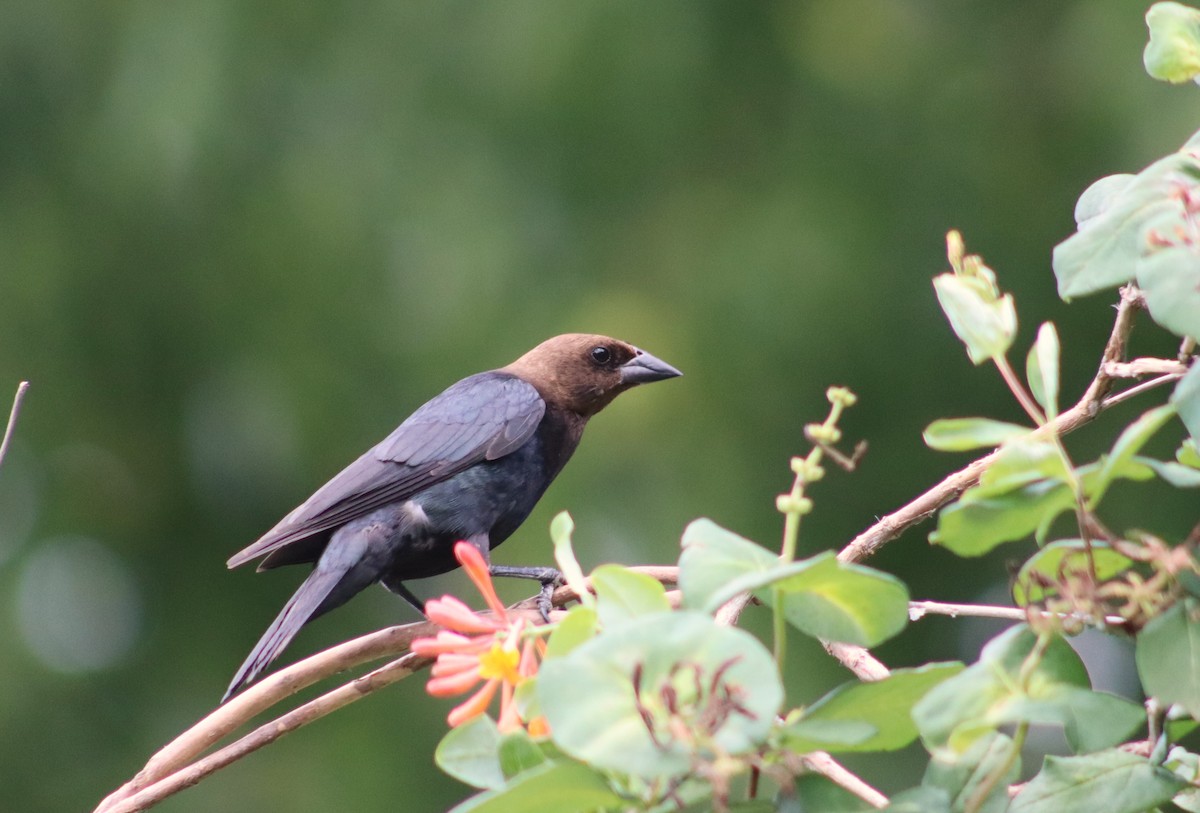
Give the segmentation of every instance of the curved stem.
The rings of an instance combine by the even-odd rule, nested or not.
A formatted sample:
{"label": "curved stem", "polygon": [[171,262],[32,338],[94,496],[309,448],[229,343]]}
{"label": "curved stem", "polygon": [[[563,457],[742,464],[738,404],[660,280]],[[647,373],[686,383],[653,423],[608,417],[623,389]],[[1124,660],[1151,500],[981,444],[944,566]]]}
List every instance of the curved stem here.
{"label": "curved stem", "polygon": [[18,386],[14,398],[5,432],[0,443],[0,463],[2,463],[9,449],[19,413],[24,399],[30,385],[28,381],[21,381]]}
{"label": "curved stem", "polygon": [[1001,355],[992,358],[1007,385],[1022,407],[1037,426],[1043,426],[1046,422],[1046,417],[1033,399],[1012,368],[1006,356]]}

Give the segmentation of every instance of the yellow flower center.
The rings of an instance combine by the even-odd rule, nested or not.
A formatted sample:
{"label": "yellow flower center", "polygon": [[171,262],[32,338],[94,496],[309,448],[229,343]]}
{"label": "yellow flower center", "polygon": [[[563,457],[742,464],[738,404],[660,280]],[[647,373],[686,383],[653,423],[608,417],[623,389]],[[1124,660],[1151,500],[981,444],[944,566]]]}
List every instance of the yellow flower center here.
{"label": "yellow flower center", "polygon": [[514,649],[509,649],[495,642],[490,649],[479,656],[479,665],[478,674],[485,679],[498,679],[514,685],[522,679],[518,671],[519,653]]}

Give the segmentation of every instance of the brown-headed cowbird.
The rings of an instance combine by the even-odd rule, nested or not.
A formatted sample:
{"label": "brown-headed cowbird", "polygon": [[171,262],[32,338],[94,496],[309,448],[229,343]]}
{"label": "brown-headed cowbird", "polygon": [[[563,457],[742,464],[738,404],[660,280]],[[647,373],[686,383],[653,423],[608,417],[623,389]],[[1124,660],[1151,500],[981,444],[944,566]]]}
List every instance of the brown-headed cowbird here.
{"label": "brown-headed cowbird", "polygon": [[[421,604],[402,582],[443,573],[458,567],[451,550],[458,539],[470,542],[485,555],[514,532],[573,453],[588,420],[629,387],[681,375],[677,369],[629,344],[600,335],[566,334],[545,341],[506,367],[464,378],[422,406],[384,440],[348,466],[257,541],[228,560],[230,569],[265,555],[259,571],[296,563],[314,563],[313,571],[287,603],[238,670],[222,702],[243,688],[280,653],[305,623],[342,604],[369,585],[380,582],[421,610]],[[492,568],[499,575],[547,576],[551,569]]]}

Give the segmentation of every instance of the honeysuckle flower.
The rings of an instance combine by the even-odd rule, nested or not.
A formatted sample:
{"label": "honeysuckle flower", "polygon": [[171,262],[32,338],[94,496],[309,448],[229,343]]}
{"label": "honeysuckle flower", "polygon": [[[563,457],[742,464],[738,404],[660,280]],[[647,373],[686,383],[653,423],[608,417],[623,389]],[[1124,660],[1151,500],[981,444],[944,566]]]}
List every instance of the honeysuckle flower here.
{"label": "honeysuckle flower", "polygon": [[[487,564],[478,550],[467,542],[455,544],[454,555],[493,611],[491,616],[478,615],[459,599],[449,595],[426,602],[427,619],[445,628],[433,637],[414,640],[411,649],[415,653],[436,658],[427,687],[429,694],[439,697],[455,696],[475,690],[468,699],[450,711],[448,725],[457,726],[486,712],[497,692],[502,696],[498,726],[501,731],[514,731],[524,726],[514,702],[515,690],[520,683],[536,674],[539,655],[544,652],[544,640],[523,637],[527,622],[522,618],[511,619],[495,591]],[[534,737],[549,733],[543,718],[535,718],[528,726]]]}

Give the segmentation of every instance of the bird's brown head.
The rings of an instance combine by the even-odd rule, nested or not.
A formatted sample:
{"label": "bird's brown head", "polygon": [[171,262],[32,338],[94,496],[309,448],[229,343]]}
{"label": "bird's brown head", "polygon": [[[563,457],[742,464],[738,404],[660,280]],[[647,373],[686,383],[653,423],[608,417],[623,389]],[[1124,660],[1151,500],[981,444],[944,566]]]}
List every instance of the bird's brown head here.
{"label": "bird's brown head", "polygon": [[549,404],[589,417],[600,411],[620,393],[639,384],[662,380],[682,375],[674,367],[629,344],[603,335],[587,334],[564,334],[545,341],[503,369],[531,383]]}

